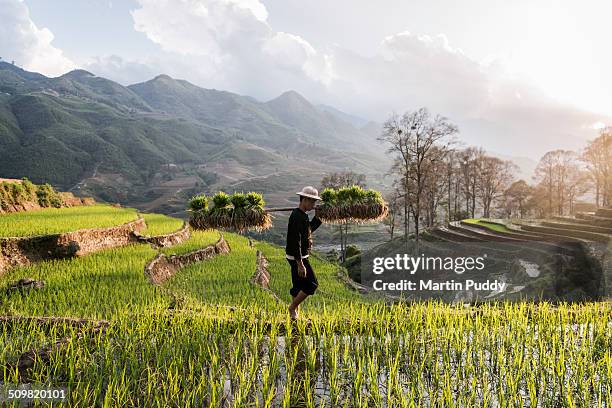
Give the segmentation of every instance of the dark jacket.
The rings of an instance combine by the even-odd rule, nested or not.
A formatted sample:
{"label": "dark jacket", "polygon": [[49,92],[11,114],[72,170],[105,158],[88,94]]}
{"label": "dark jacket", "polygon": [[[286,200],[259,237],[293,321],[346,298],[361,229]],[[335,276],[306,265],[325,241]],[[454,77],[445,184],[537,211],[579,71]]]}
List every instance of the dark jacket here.
{"label": "dark jacket", "polygon": [[295,259],[300,259],[305,255],[309,255],[312,247],[312,238],[311,233],[317,229],[323,222],[315,216],[312,220],[309,220],[308,214],[299,208],[295,208],[290,215],[288,224],[287,233],[286,254],[294,256]]}

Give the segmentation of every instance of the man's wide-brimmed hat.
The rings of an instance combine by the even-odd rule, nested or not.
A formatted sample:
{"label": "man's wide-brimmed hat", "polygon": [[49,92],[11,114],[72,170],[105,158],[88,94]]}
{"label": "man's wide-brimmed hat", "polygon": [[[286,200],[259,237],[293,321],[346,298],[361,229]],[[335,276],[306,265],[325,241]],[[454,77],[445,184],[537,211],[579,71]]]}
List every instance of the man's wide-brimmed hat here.
{"label": "man's wide-brimmed hat", "polygon": [[302,191],[296,193],[296,194],[307,197],[312,198],[317,200],[321,200],[321,197],[319,197],[317,189],[311,186],[307,186],[302,189]]}

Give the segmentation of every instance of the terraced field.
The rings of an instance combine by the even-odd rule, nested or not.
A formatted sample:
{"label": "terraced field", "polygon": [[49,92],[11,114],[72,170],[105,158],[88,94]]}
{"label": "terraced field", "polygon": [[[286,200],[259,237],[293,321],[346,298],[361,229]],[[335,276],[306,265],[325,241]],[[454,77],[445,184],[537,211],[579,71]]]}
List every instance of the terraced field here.
{"label": "terraced field", "polygon": [[[345,270],[314,255],[312,260],[321,288],[301,308],[299,321],[291,322],[286,308],[289,297],[290,275],[283,248],[227,232],[222,232],[232,251],[184,267],[162,285],[152,285],[144,274],[144,267],[157,253],[186,254],[217,242],[220,231],[195,231],[188,240],[172,247],[156,249],[140,241],[74,258],[50,260],[14,268],[0,278],[0,356],[3,383],[44,383],[68,388],[66,406],[245,407],[286,407],[517,406],[610,406],[612,402],[612,311],[609,303],[494,303],[473,307],[436,302],[392,303],[383,298],[361,294],[343,282]],[[266,256],[271,279],[269,291],[251,282],[258,249]],[[144,232],[169,233],[180,227],[180,220],[144,214],[148,227]],[[456,225],[446,233],[478,239],[479,228]],[[22,277],[45,281],[42,287],[10,289]],[[107,208],[101,218],[113,217],[126,209]],[[63,229],[81,228],[66,218],[62,225]]]}
{"label": "terraced field", "polygon": [[132,208],[115,208],[107,204],[94,204],[94,205],[65,208],[49,208],[33,211],[4,214],[0,215],[0,237],[19,237],[61,233],[89,228],[101,228],[115,226],[137,219],[137,211]]}
{"label": "terraced field", "polygon": [[612,285],[612,267],[611,263],[612,239],[612,213],[610,209],[600,209],[594,213],[580,213],[575,217],[557,216],[547,220],[528,221],[522,220],[509,221],[496,220],[468,219],[428,231],[425,237],[428,242],[448,242],[458,246],[476,244],[488,248],[493,257],[501,262],[520,264],[524,270],[523,276],[515,276],[509,280],[510,285],[515,287],[515,297],[534,299],[594,300],[603,298],[611,293]]}

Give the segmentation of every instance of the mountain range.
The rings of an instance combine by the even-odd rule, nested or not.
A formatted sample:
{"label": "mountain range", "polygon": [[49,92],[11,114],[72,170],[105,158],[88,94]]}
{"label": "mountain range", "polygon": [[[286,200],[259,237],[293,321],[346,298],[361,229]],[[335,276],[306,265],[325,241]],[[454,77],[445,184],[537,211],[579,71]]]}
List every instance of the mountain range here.
{"label": "mountain range", "polygon": [[267,102],[229,92],[199,87],[186,81],[160,75],[146,82],[125,86],[83,70],[75,70],[53,79],[4,62],[0,63],[0,177],[18,178],[26,176],[36,183],[49,182],[58,189],[91,195],[98,199],[176,215],[183,214],[186,199],[198,192],[257,190],[264,193],[270,203],[281,205],[294,201],[295,192],[307,184],[318,185],[324,173],[349,169],[366,175],[369,186],[381,188],[384,182],[382,175],[389,169],[389,158],[384,155],[384,147],[376,141],[381,126],[324,105],[314,105],[297,92],[290,90]]}

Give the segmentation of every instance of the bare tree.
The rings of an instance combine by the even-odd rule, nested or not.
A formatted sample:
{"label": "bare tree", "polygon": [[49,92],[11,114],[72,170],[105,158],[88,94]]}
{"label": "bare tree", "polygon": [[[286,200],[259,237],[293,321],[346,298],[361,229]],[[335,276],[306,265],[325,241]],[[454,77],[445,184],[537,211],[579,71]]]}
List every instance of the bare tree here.
{"label": "bare tree", "polygon": [[535,170],[534,179],[539,182],[539,184],[546,191],[545,195],[548,205],[545,214],[550,215],[553,211],[553,193],[555,181],[556,152],[552,151],[545,154],[540,160]]}
{"label": "bare tree", "polygon": [[441,206],[447,199],[448,187],[447,173],[448,169],[448,157],[453,151],[449,149],[441,152],[434,151],[441,148],[435,145],[432,149],[432,154],[441,159],[429,162],[426,168],[427,175],[424,188],[424,207],[425,223],[427,227],[432,227],[438,223],[438,213]]}
{"label": "bare tree", "polygon": [[424,198],[425,187],[433,175],[431,171],[432,164],[443,160],[448,151],[451,137],[458,133],[457,127],[449,122],[447,118],[437,115],[433,119],[426,108],[421,108],[415,111],[407,112],[400,117],[394,114],[385,122],[383,133],[378,139],[389,144],[388,153],[396,155],[395,167],[403,181],[404,193],[410,203],[412,216],[415,228],[415,241],[419,242],[421,214]]}
{"label": "bare tree", "polygon": [[568,213],[572,215],[575,211],[575,204],[577,199],[589,191],[591,187],[591,181],[589,173],[585,170],[576,165],[572,165],[568,171],[566,181],[566,192]]}
{"label": "bare tree", "polygon": [[533,193],[528,199],[527,204],[528,208],[532,209],[536,218],[543,218],[547,216],[548,212],[548,204],[549,191],[547,186],[543,183],[539,183],[533,188],[532,193]]}
{"label": "bare tree", "polygon": [[[365,182],[366,176],[352,171],[346,171],[342,172],[335,172],[323,177],[321,183],[322,188],[332,188],[337,189],[354,185],[358,185],[364,188],[366,187]],[[340,242],[341,246],[340,253],[340,261],[343,262],[346,258],[346,250],[348,245],[349,225],[348,223],[336,226],[340,236]]]}
{"label": "bare tree", "polygon": [[489,156],[483,156],[478,159],[478,165],[479,171],[477,177],[478,183],[476,191],[483,209],[483,216],[488,219],[491,215],[491,208],[495,200],[501,197],[514,178],[513,174],[518,171],[517,166],[510,161],[505,161],[495,157]]}
{"label": "bare tree", "polygon": [[578,170],[578,155],[572,151],[558,149],[546,153],[539,162],[535,172],[535,178],[546,191],[546,198],[547,204],[546,215],[563,215],[568,206],[569,195],[569,191],[571,180],[570,175]]}
{"label": "bare tree", "polygon": [[366,184],[366,178],[365,174],[362,174],[351,171],[345,171],[341,172],[335,172],[325,176],[321,179],[321,184],[324,189],[328,187],[337,189],[344,187],[349,187],[353,185],[357,185],[361,187],[365,188]]}
{"label": "bare tree", "polygon": [[595,204],[598,206],[612,206],[612,127],[605,127],[600,132],[599,137],[589,142],[587,146],[584,150],[581,158],[586,163],[589,174],[595,188]]}
{"label": "bare tree", "polygon": [[412,211],[411,193],[414,189],[412,181],[404,176],[403,167],[403,159],[396,157],[387,175],[397,175],[393,182],[394,188],[398,190],[403,214],[402,221],[404,232],[404,238],[406,242],[408,240],[410,229],[410,215]]}
{"label": "bare tree", "polygon": [[475,218],[476,212],[476,207],[478,183],[478,179],[480,172],[481,159],[486,155],[484,149],[475,147],[468,147],[458,153],[459,163],[462,179],[462,187],[465,203],[465,215]]}
{"label": "bare tree", "polygon": [[533,187],[529,186],[524,180],[518,180],[511,184],[509,188],[504,193],[504,206],[507,219],[515,216],[519,218],[524,218],[527,214],[529,210],[529,199],[534,195]]}
{"label": "bare tree", "polygon": [[456,150],[450,150],[446,157],[445,163],[446,169],[445,168],[446,198],[446,216],[447,222],[454,221],[460,218],[460,202],[462,183],[460,161],[460,153]]}
{"label": "bare tree", "polygon": [[393,240],[394,236],[395,228],[399,225],[401,206],[402,208],[402,201],[401,192],[396,186],[385,198],[388,204],[389,212],[387,217],[383,221],[384,225],[385,224],[390,235],[390,239]]}

